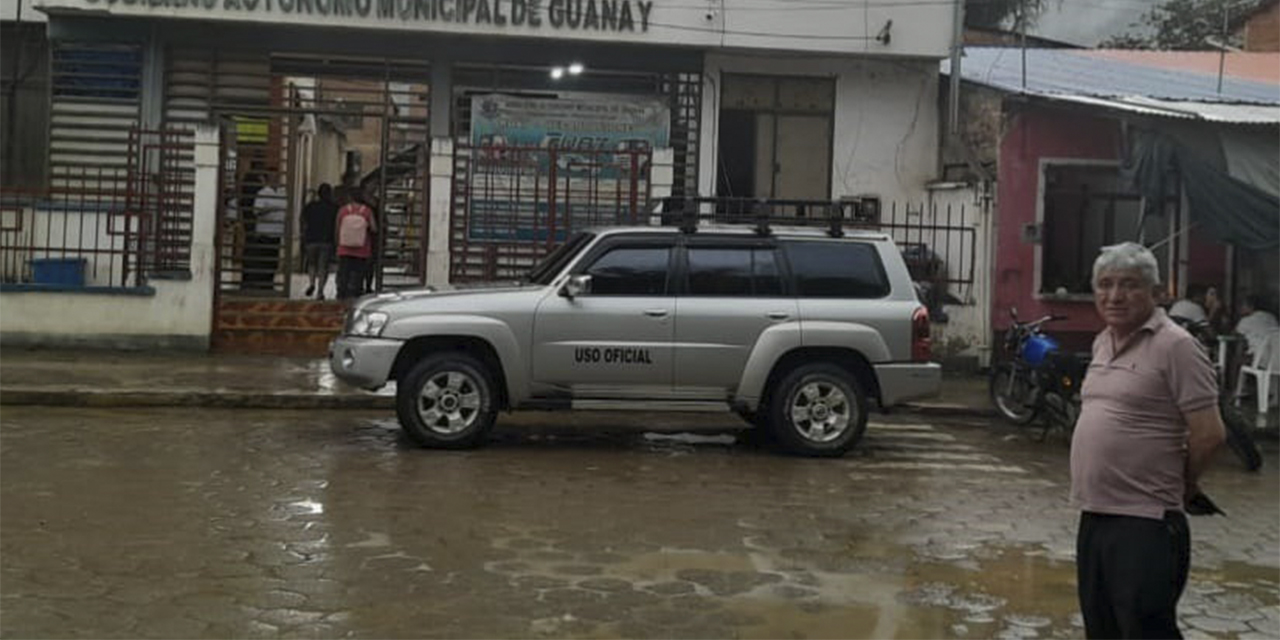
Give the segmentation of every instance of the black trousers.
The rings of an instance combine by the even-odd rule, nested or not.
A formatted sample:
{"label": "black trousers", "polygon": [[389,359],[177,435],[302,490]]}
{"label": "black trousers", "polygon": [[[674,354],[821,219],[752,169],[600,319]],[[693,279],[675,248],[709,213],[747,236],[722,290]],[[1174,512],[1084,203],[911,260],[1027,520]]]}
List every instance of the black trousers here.
{"label": "black trousers", "polygon": [[279,236],[264,234],[253,234],[248,236],[243,257],[243,272],[241,282],[241,289],[254,289],[269,290],[274,288],[274,282],[279,263],[281,240]]}
{"label": "black trousers", "polygon": [[1169,510],[1163,520],[1082,512],[1077,541],[1077,570],[1079,599],[1087,638],[1139,638],[1182,639],[1177,623],[1176,606],[1187,582],[1190,559],[1190,537],[1186,515]]}
{"label": "black trousers", "polygon": [[338,299],[345,299],[357,297],[364,293],[364,282],[369,263],[368,259],[349,256],[340,256],[337,277]]}

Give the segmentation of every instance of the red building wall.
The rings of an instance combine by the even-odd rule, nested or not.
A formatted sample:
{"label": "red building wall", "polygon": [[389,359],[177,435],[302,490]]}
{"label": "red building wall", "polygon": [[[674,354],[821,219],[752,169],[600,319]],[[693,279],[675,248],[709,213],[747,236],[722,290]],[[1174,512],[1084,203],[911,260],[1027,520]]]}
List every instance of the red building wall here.
{"label": "red building wall", "polygon": [[1093,336],[1103,326],[1091,302],[1038,300],[1035,294],[1036,281],[1035,244],[1022,241],[1023,225],[1036,222],[1041,159],[1118,160],[1120,133],[1116,120],[1086,116],[1069,111],[1024,105],[1010,118],[1000,147],[998,185],[997,235],[992,318],[994,327],[1001,331],[1009,326],[1009,309],[1016,308],[1021,319],[1032,319],[1049,314],[1064,315],[1069,319],[1052,324],[1052,333],[1073,350],[1087,350]]}

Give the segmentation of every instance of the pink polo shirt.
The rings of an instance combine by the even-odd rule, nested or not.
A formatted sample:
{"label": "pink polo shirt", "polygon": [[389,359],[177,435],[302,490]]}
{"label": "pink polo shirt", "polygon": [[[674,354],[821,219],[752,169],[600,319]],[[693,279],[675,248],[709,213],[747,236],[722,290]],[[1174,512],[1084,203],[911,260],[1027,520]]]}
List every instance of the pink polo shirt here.
{"label": "pink polo shirt", "polygon": [[1150,319],[1124,342],[1116,344],[1109,328],[1101,332],[1094,341],[1092,359],[1082,388],[1082,410],[1074,432],[1071,453],[1072,499],[1085,512],[1162,519],[1166,510],[1182,510],[1184,501],[1186,452],[1188,426],[1183,415],[1217,405],[1217,383],[1212,365],[1197,340],[1170,320],[1163,309],[1157,308]]}

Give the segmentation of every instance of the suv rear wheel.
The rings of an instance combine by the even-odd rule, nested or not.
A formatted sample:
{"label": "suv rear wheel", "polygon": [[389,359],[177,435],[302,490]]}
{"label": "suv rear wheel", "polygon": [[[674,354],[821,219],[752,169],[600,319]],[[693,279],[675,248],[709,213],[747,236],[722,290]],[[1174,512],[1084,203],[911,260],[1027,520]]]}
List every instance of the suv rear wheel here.
{"label": "suv rear wheel", "polygon": [[494,384],[486,365],[465,353],[441,353],[428,356],[413,367],[397,386],[397,413],[403,429],[411,439],[422,446],[452,449],[472,448],[483,443],[495,422],[497,410]]}
{"label": "suv rear wheel", "polygon": [[820,363],[797,367],[785,375],[770,396],[769,417],[774,436],[791,453],[820,457],[838,457],[850,450],[860,439],[865,430],[867,418],[865,394],[856,378],[847,370],[834,364]]}

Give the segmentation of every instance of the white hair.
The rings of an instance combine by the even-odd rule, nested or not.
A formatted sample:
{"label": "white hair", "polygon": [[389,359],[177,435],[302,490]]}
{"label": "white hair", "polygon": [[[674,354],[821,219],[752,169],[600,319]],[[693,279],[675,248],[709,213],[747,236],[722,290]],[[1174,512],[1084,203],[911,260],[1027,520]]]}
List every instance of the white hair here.
{"label": "white hair", "polygon": [[1102,247],[1093,267],[1093,282],[1097,282],[1103,272],[1115,270],[1137,270],[1148,284],[1155,286],[1160,284],[1159,270],[1158,263],[1153,253],[1148,249],[1140,244],[1132,242],[1124,242],[1118,244]]}

